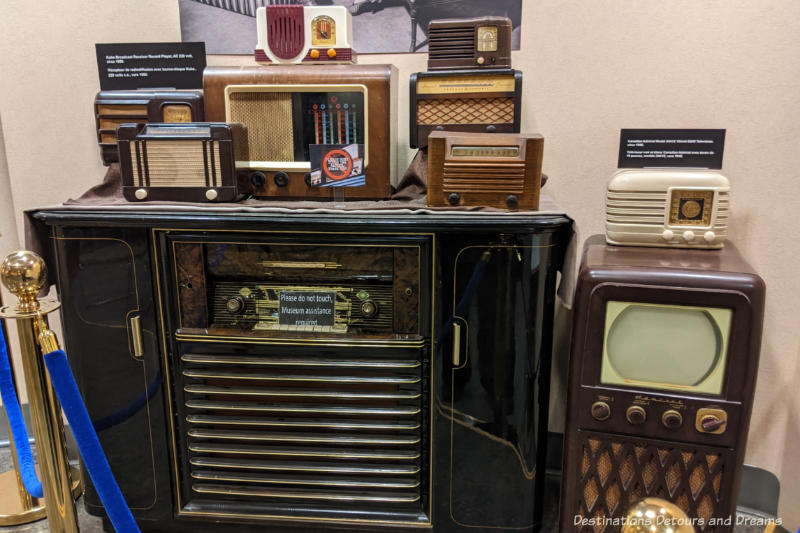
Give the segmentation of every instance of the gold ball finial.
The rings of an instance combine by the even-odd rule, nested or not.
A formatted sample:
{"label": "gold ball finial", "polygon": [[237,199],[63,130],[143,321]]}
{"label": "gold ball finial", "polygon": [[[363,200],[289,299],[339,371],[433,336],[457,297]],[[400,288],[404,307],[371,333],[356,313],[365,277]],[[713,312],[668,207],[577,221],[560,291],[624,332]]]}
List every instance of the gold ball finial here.
{"label": "gold ball finial", "polygon": [[678,506],[668,501],[659,498],[649,497],[639,501],[629,509],[621,533],[694,533],[694,528],[687,514]]}
{"label": "gold ball finial", "polygon": [[19,251],[8,255],[0,267],[0,278],[8,290],[19,298],[19,311],[26,312],[34,312],[38,310],[39,306],[37,295],[47,281],[47,269],[44,260],[38,255],[29,251]]}

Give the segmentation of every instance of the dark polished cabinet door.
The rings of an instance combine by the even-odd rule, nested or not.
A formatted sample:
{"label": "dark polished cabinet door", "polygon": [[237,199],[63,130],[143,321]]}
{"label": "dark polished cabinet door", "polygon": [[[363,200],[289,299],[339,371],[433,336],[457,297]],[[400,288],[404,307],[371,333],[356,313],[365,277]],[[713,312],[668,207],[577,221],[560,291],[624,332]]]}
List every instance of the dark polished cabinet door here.
{"label": "dark polished cabinet door", "polygon": [[[165,518],[171,516],[171,489],[165,454],[163,389],[158,346],[147,232],[140,229],[79,229],[67,227],[56,229],[54,239],[65,340],[65,349],[89,413],[114,474],[130,507],[137,516]],[[88,476],[83,475],[86,485],[85,503],[89,512],[103,514],[101,502]]]}
{"label": "dark polished cabinet door", "polygon": [[444,283],[442,290],[443,325],[438,337],[441,341],[437,360],[442,362],[441,379],[437,381],[436,419],[438,427],[437,466],[445,471],[438,472],[439,513],[446,515],[444,531],[491,530],[534,531],[541,519],[541,480],[544,440],[547,430],[547,403],[550,349],[549,336],[541,333],[552,329],[554,272],[552,234],[535,235],[495,235],[486,238],[443,245],[441,265]]}

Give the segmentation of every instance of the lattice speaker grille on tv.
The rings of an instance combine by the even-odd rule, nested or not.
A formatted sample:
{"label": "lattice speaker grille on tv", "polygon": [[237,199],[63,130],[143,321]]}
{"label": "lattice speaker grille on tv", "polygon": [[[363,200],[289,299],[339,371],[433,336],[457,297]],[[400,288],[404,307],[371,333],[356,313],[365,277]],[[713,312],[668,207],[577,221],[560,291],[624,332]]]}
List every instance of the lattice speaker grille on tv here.
{"label": "lattice speaker grille on tv", "polygon": [[514,98],[447,98],[445,99],[423,99],[418,102],[417,121],[419,125],[458,124],[514,124]]}
{"label": "lattice speaker grille on tv", "polygon": [[[651,442],[581,433],[583,459],[579,473],[580,499],[573,505],[580,518],[597,519],[594,526],[586,526],[578,530],[582,533],[609,533],[621,529],[602,519],[623,518],[630,506],[643,497],[652,496],[663,498],[673,502],[683,509],[692,518],[698,518],[707,523],[710,518],[723,516],[719,503],[723,479],[726,474],[724,456],[720,453],[698,449],[690,445],[678,444],[657,445]],[[705,532],[713,532],[714,528],[708,525],[696,528]]]}
{"label": "lattice speaker grille on tv", "polygon": [[243,91],[230,93],[230,116],[228,121],[242,123],[247,126],[250,161],[269,161],[290,162],[294,161],[293,121],[292,116],[292,94],[281,92],[254,92]]}

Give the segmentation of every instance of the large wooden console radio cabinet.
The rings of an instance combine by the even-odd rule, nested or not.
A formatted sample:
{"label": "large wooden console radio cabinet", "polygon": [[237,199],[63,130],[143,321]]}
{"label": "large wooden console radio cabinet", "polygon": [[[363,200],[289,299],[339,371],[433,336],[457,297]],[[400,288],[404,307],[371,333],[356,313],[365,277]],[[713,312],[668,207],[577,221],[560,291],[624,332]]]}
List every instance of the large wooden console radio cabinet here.
{"label": "large wooden console radio cabinet", "polygon": [[[488,531],[535,532],[541,525],[555,284],[572,233],[567,216],[487,214],[363,215],[128,209],[117,210],[43,210],[31,214],[61,299],[66,350],[108,459],[130,507],[144,531],[307,531],[432,531],[438,533]],[[88,484],[85,500],[90,513],[104,514],[95,490]]]}

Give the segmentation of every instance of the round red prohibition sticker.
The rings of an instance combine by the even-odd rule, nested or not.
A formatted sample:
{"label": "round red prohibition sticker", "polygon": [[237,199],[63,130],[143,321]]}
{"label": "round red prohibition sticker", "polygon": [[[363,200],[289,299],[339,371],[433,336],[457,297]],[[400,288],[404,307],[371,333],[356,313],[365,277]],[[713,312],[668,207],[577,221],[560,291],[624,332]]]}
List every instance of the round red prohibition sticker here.
{"label": "round red prohibition sticker", "polygon": [[353,168],[353,161],[351,155],[345,151],[340,149],[335,149],[325,153],[322,159],[322,168],[326,176],[333,180],[340,180],[349,177]]}

